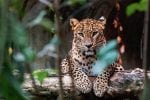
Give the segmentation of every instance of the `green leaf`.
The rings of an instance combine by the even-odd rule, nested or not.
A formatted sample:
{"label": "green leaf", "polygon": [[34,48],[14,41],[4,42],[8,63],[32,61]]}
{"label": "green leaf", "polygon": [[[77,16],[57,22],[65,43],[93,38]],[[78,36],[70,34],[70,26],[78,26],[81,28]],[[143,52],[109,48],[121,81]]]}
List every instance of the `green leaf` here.
{"label": "green leaf", "polygon": [[110,51],[103,56],[102,56],[100,60],[102,61],[100,62],[107,62],[108,65],[111,64],[117,59],[118,55],[118,51],[116,50],[110,50]]}
{"label": "green leaf", "polygon": [[104,69],[114,62],[116,61],[114,60],[116,60],[118,56],[118,52],[116,48],[117,44],[117,40],[113,40],[109,42],[107,42],[109,43],[105,45],[107,46],[104,46],[98,50],[97,54],[98,53],[97,59],[98,58],[96,62],[95,61],[95,65],[93,65],[92,72],[96,75],[103,73]]}
{"label": "green leaf", "polygon": [[37,70],[33,72],[33,76],[39,80],[37,81],[41,82],[39,83],[42,84],[44,80],[48,75],[48,74],[47,70]]}
{"label": "green leaf", "polygon": [[126,12],[127,16],[131,16],[133,14],[137,11],[146,11],[148,3],[147,0],[141,0],[141,1],[137,3],[133,3],[127,6]]}
{"label": "green leaf", "polygon": [[39,84],[42,84],[45,78],[49,76],[58,75],[58,70],[50,68],[46,69],[39,69],[32,72],[34,73],[32,73],[35,78],[41,83]]}
{"label": "green leaf", "polygon": [[1,90],[0,91],[2,94],[6,99],[7,100],[28,100],[27,96],[25,96],[25,92],[24,94],[20,87],[20,85],[16,79],[14,77],[11,72],[9,68],[6,68],[9,66],[5,66],[5,67],[2,72],[1,74],[0,72],[0,88]]}
{"label": "green leaf", "polygon": [[99,60],[98,59],[95,63],[95,65],[93,65],[92,70],[93,74],[97,76],[98,75],[102,73],[106,67],[107,66],[107,62],[103,61],[102,62]]}
{"label": "green leaf", "polygon": [[147,2],[148,4],[147,0],[141,0],[139,4],[139,5],[138,9],[137,7],[138,11],[146,11],[148,5]]}
{"label": "green leaf", "polygon": [[135,14],[135,12],[138,8],[139,7],[138,3],[132,3],[134,4],[130,4],[127,8],[126,12],[127,16],[131,16],[134,12]]}
{"label": "green leaf", "polygon": [[116,58],[117,60],[118,54],[117,50],[111,50],[113,51],[109,51],[107,54],[103,55],[101,59],[96,61],[95,65],[93,66],[92,71],[95,75],[101,74],[104,70],[107,66],[108,68],[108,65],[113,64],[111,63],[115,62]]}
{"label": "green leaf", "polygon": [[[26,34],[24,30],[22,25],[19,22],[21,16],[17,16],[19,15],[19,10],[21,10],[21,5],[17,5],[21,3],[23,2],[19,0],[0,0],[0,11],[2,12],[0,15],[0,53],[0,91],[0,95],[6,99],[7,100],[26,100],[28,99],[24,92],[20,86],[22,81],[23,81],[23,78],[21,78],[24,75],[19,75],[20,79],[22,80],[18,81],[18,77],[15,77],[12,73],[14,68],[19,69],[21,69],[19,65],[19,68],[18,68],[17,63],[13,60],[12,59],[12,55],[9,55],[8,48],[13,47],[15,51],[20,51],[20,48],[22,48],[26,47],[27,42],[26,38]],[[15,8],[18,7],[19,9]],[[15,3],[16,5],[14,5]],[[17,18],[18,17],[20,18]]]}
{"label": "green leaf", "polygon": [[117,44],[117,40],[113,40],[109,42],[105,45],[107,46],[102,46],[104,47],[100,48],[100,50],[98,50],[97,54],[98,58],[102,58],[100,57],[104,55],[107,53],[112,50],[116,48]]}

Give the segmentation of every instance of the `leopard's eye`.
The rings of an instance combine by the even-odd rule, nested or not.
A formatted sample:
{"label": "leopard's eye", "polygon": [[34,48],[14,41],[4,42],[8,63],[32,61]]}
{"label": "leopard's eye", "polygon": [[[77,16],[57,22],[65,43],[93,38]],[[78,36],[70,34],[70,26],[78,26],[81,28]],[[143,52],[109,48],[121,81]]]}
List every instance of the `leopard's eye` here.
{"label": "leopard's eye", "polygon": [[100,32],[96,31],[95,32],[94,31],[92,35],[93,37],[99,33]]}
{"label": "leopard's eye", "polygon": [[83,33],[78,33],[78,35],[79,35],[83,37],[84,37]]}

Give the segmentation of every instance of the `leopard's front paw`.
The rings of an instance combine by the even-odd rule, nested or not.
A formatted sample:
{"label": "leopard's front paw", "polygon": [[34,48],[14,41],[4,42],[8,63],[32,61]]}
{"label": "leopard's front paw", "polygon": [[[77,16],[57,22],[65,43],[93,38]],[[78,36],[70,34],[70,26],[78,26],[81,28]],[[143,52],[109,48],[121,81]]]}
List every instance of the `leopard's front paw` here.
{"label": "leopard's front paw", "polygon": [[82,92],[83,93],[88,93],[92,90],[92,86],[91,82],[85,82],[87,83],[83,82],[85,83],[80,83],[76,82],[75,85],[75,86],[77,89],[78,90]]}
{"label": "leopard's front paw", "polygon": [[107,90],[108,88],[108,83],[102,79],[97,78],[93,83],[93,89],[96,96],[101,97],[102,97]]}
{"label": "leopard's front paw", "polygon": [[74,78],[74,82],[75,88],[83,93],[87,93],[91,91],[92,89],[92,83],[89,79],[89,78],[85,73],[80,70],[78,69],[80,68],[76,68],[76,69],[73,73]]}

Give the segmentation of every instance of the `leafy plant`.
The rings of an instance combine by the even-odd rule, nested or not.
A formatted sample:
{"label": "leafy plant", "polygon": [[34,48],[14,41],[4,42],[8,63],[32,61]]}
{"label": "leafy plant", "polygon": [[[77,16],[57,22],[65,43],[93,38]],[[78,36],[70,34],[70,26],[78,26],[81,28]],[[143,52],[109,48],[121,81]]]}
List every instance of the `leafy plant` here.
{"label": "leafy plant", "polygon": [[44,79],[50,75],[50,76],[58,74],[58,71],[54,69],[39,69],[37,70],[36,70],[32,73],[33,75],[40,83],[41,85],[43,83]]}
{"label": "leafy plant", "polygon": [[100,74],[101,74],[106,67],[111,64],[116,60],[118,56],[118,52],[116,48],[117,46],[117,40],[113,40],[109,42],[108,41],[108,45],[107,43],[106,46],[101,47],[97,52],[97,58],[98,58],[96,62],[95,61],[95,65],[94,65],[92,70],[94,74],[97,74],[95,75]]}
{"label": "leafy plant", "polygon": [[139,0],[141,1],[137,3],[133,3],[129,5],[128,6],[126,10],[126,12],[127,16],[131,16],[133,14],[137,11],[145,11],[147,8],[147,2],[148,4],[147,0]]}
{"label": "leafy plant", "polygon": [[36,26],[37,25],[41,25],[42,26],[50,32],[53,33],[55,32],[55,28],[56,29],[53,21],[48,19],[49,18],[44,18],[44,17],[47,13],[47,12],[43,10],[44,11],[41,11],[37,17],[29,23],[28,22],[27,27],[31,27],[29,28]]}
{"label": "leafy plant", "polygon": [[[8,1],[10,0],[1,0],[0,3],[0,13],[1,11],[0,20],[0,62],[0,95],[8,100],[27,100],[28,98],[25,94],[25,93],[20,86],[23,81],[24,77],[23,75],[25,66],[25,64],[32,62],[35,58],[35,53],[28,45],[27,33],[26,32],[24,27],[21,23],[18,17],[20,16],[20,11],[16,9],[22,5],[17,5],[21,3],[19,0],[14,0],[10,2]],[[20,74],[19,73],[19,77],[16,77],[13,72],[16,68]],[[21,56],[17,56],[17,54],[20,54]],[[20,59],[20,58],[22,55],[22,59]]]}
{"label": "leafy plant", "polygon": [[37,70],[33,72],[33,76],[41,83],[39,84],[42,84],[44,80],[48,75],[48,74],[47,70]]}

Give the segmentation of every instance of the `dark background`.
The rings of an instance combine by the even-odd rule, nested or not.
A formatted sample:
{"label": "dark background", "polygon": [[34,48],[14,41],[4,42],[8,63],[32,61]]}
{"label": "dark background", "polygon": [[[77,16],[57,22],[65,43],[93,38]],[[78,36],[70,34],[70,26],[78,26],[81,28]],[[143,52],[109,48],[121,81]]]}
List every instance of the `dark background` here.
{"label": "dark background", "polygon": [[[122,56],[123,64],[127,69],[139,67],[142,68],[142,56],[143,43],[142,45],[143,37],[143,30],[144,16],[144,12],[135,12],[133,15],[129,16],[126,15],[126,7],[130,4],[134,2],[138,2],[138,0],[121,0],[119,3],[120,6],[119,11],[116,7],[116,0],[87,0],[87,2],[84,6],[79,4],[75,6],[67,6],[67,5],[61,8],[60,11],[62,18],[62,29],[61,33],[62,41],[62,47],[61,51],[62,57],[63,58],[71,47],[72,35],[68,22],[71,17],[74,17],[80,20],[84,18],[93,18],[97,19],[101,16],[103,16],[107,17],[107,23],[105,33],[107,40],[110,40],[117,37],[118,33],[122,38],[122,42],[125,46],[125,52]],[[45,44],[49,42],[53,35],[51,34],[50,34],[41,27],[40,26],[36,26],[36,27],[29,29],[29,33],[30,41],[31,44],[37,52],[41,50]],[[23,18],[23,22],[27,22],[32,19],[42,10],[44,9],[48,11],[49,11],[48,7],[35,0],[24,0],[25,5],[24,6],[25,11],[26,13],[24,17]],[[46,66],[47,62],[51,62],[49,58],[45,58],[43,59],[37,59],[37,67],[38,67],[42,68]],[[113,20],[117,17],[119,20],[119,22],[123,28],[123,32],[118,32],[116,28],[114,28],[113,24]],[[52,15],[53,13],[54,12],[49,12],[46,17],[53,19],[54,19]],[[149,45],[147,50],[150,51],[150,47]],[[150,55],[150,54],[148,51],[148,55]],[[33,17],[31,19],[30,15],[31,16]],[[50,1],[53,2],[52,0]],[[148,60],[149,62],[149,57]],[[149,44],[150,45],[150,41]]]}

